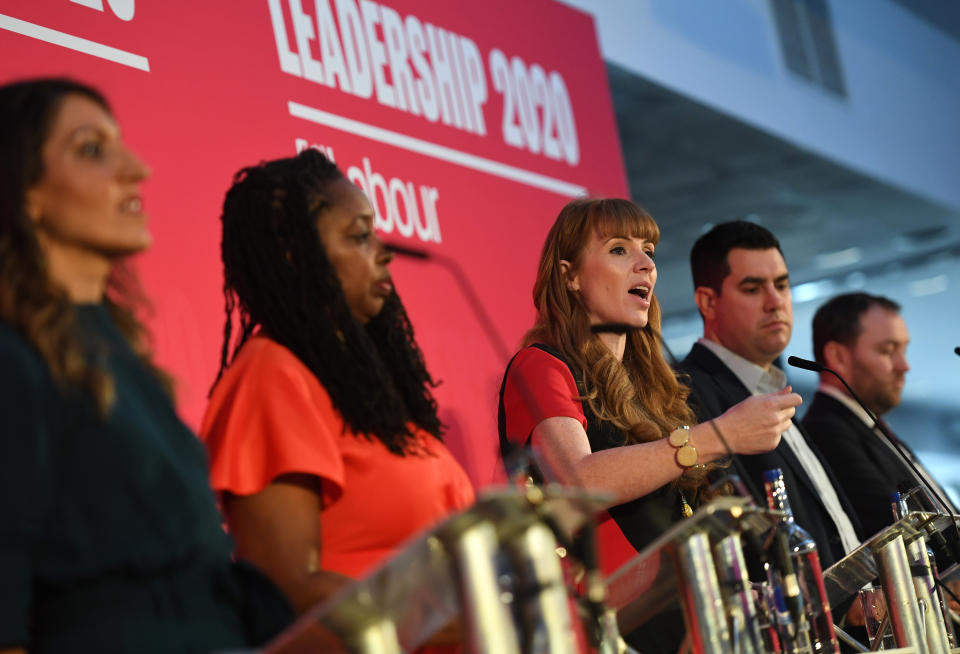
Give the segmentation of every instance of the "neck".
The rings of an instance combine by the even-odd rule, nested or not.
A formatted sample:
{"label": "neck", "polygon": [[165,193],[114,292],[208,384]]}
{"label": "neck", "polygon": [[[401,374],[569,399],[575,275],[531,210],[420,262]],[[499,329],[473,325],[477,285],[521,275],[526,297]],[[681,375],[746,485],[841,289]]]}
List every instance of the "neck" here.
{"label": "neck", "polygon": [[820,373],[819,378],[819,385],[822,387],[828,387],[839,391],[848,397],[850,394],[844,386],[836,377],[829,373]]}
{"label": "neck", "polygon": [[741,352],[724,341],[715,330],[705,327],[703,337],[704,338],[722,346],[727,349],[761,368],[765,371],[769,371],[774,360],[757,360],[746,353]]}
{"label": "neck", "polygon": [[[844,396],[851,399],[855,403],[857,403],[845,386],[835,377],[827,373],[821,374],[820,383],[821,388],[827,387],[838,391]],[[888,408],[875,406],[863,397],[862,393],[854,389],[860,400],[873,415],[879,418],[891,410]]]}
{"label": "neck", "polygon": [[76,303],[98,303],[102,301],[108,279],[112,266],[112,262],[101,256],[94,255],[88,251],[61,246],[41,238],[41,244],[46,256],[49,279],[59,285],[66,291],[69,298]]}
{"label": "neck", "polygon": [[625,348],[626,338],[626,334],[621,334],[605,332],[597,333],[597,337],[617,359],[618,361],[622,361]]}

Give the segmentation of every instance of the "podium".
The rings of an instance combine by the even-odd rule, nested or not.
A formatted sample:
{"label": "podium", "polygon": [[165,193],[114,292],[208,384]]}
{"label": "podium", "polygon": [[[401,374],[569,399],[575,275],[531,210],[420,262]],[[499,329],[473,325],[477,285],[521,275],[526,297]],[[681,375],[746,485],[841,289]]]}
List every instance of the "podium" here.
{"label": "podium", "polygon": [[[877,533],[827,570],[824,575],[825,585],[831,604],[838,604],[851,598],[865,585],[879,578],[883,587],[889,616],[897,646],[914,648],[918,654],[949,654],[951,647],[946,615],[934,582],[935,575],[927,551],[928,538],[946,543],[952,540],[955,534],[957,516],[922,512],[909,512],[901,520]],[[945,576],[958,566],[955,558],[950,569],[944,571]]]}
{"label": "podium", "polygon": [[609,502],[609,497],[568,488],[535,486],[524,489],[498,489],[485,492],[473,507],[453,516],[411,542],[378,569],[315,607],[265,648],[269,654],[296,654],[321,651],[366,654],[398,654],[416,649],[447,624],[460,617],[466,653],[515,654],[525,651],[564,654],[578,653],[574,620],[553,530],[560,530],[566,539]]}
{"label": "podium", "polygon": [[[725,496],[702,506],[690,517],[678,523],[610,576],[606,585],[608,607],[616,611],[620,633],[628,633],[670,605],[674,599],[679,598],[693,651],[698,654],[732,654],[734,638],[743,653],[760,654],[764,651],[762,638],[757,628],[757,615],[740,546],[740,532],[765,533],[779,521],[781,513],[755,507],[749,499]],[[728,614],[735,619],[728,622]]]}

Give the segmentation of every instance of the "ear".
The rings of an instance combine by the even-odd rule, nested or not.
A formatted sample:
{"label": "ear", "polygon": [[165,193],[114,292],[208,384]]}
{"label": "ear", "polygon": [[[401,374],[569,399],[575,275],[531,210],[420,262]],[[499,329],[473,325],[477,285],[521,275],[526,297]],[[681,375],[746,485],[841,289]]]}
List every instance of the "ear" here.
{"label": "ear", "polygon": [[695,288],[695,301],[703,319],[711,321],[715,319],[716,315],[716,308],[717,294],[715,290],[709,287],[703,286]]}
{"label": "ear", "polygon": [[41,208],[39,199],[35,190],[33,189],[28,189],[25,194],[24,199],[24,210],[26,215],[31,222],[35,224],[39,222],[43,213]]}
{"label": "ear", "polygon": [[560,266],[562,275],[566,282],[567,289],[574,292],[578,292],[580,288],[578,275],[575,274],[571,275],[571,270],[572,270],[570,262],[566,260],[560,260]]}
{"label": "ear", "polygon": [[852,354],[849,347],[835,341],[830,341],[824,345],[824,349],[823,356],[825,365],[846,377],[850,369]]}

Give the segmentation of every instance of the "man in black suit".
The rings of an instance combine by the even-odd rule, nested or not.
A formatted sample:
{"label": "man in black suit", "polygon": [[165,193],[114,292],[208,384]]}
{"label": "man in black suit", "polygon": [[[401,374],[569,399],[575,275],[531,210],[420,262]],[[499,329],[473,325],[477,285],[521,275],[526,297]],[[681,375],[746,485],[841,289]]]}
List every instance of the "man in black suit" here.
{"label": "man in black suit", "polygon": [[[735,221],[718,225],[698,239],[690,254],[697,306],[704,321],[704,334],[678,368],[687,375],[692,391],[689,402],[701,421],[717,417],[733,405],[750,396],[785,389],[787,377],[773,364],[788,344],[792,331],[792,307],[788,271],[777,240],[769,231],[751,222]],[[761,494],[763,471],[779,467],[783,473],[796,522],[811,534],[817,545],[824,568],[860,544],[859,525],[832,473],[796,422],[792,424],[775,450],[762,455],[734,456],[735,469]],[[764,495],[754,498],[765,506]]]}
{"label": "man in black suit", "polygon": [[[840,374],[875,416],[882,416],[899,405],[908,365],[906,356],[909,334],[898,304],[888,298],[860,293],[850,293],[833,298],[818,309],[813,320],[813,346],[816,361]],[[875,426],[873,420],[850,396],[839,380],[827,373],[821,373],[819,389],[801,423],[830,464],[844,470],[841,483],[868,536],[894,522],[889,497],[902,483],[911,488],[918,485],[913,473]],[[910,457],[913,453],[901,442]],[[931,483],[936,483],[919,467]],[[935,486],[945,500],[947,495]]]}

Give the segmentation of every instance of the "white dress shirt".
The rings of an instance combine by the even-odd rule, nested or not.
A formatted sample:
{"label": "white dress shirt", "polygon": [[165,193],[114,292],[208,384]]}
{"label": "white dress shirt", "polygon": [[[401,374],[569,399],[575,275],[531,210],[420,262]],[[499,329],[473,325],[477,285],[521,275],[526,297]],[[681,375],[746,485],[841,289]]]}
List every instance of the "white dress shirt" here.
{"label": "white dress shirt", "polygon": [[[859,546],[860,542],[850,519],[841,504],[836,491],[817,456],[811,449],[795,424],[791,422],[790,428],[782,435],[783,440],[797,458],[805,472],[812,482],[836,528],[845,552],[848,553]],[[771,365],[767,371],[721,345],[702,337],[698,342],[716,355],[739,379],[752,395],[760,395],[781,390],[787,386],[786,375],[778,367]]]}

